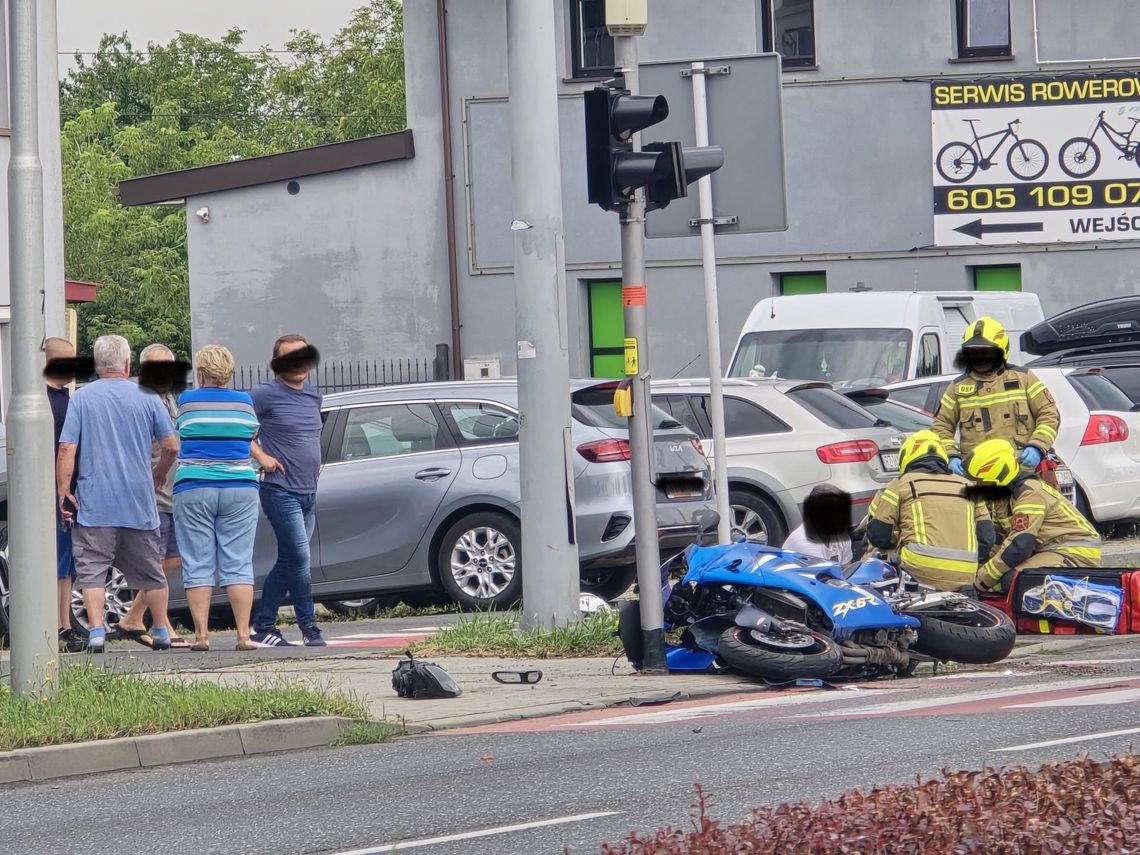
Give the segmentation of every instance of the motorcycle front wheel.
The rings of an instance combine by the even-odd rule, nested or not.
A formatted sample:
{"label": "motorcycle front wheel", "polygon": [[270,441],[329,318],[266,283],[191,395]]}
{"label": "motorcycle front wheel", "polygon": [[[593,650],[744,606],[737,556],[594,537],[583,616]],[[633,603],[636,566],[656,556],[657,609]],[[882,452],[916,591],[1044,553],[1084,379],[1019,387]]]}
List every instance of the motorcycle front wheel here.
{"label": "motorcycle front wheel", "polygon": [[929,615],[920,610],[905,612],[910,616],[918,619],[920,623],[915,650],[941,660],[970,664],[991,664],[1005,659],[1013,649],[1016,641],[1016,627],[1004,613],[988,605],[967,600],[951,609],[943,608]]}
{"label": "motorcycle front wheel", "polygon": [[753,631],[743,627],[735,626],[726,630],[720,637],[718,655],[729,666],[746,675],[776,680],[792,680],[800,678],[826,678],[838,673],[843,665],[842,654],[835,642],[825,636],[814,633],[798,633],[788,636],[771,636]]}

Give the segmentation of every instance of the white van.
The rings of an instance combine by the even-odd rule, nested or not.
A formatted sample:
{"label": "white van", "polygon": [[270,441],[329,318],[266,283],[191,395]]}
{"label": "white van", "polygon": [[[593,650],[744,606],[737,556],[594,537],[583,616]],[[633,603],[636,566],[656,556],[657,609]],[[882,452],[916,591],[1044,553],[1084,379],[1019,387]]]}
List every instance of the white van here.
{"label": "white van", "polygon": [[994,317],[1006,328],[1011,345],[1010,362],[1016,364],[1026,359],[1020,348],[1020,334],[1045,318],[1037,294],[1016,292],[866,291],[773,297],[761,300],[750,313],[737,344],[728,372],[731,377],[774,377],[803,380],[822,380],[846,388],[868,387],[955,371],[954,360],[968,325],[982,316]]}

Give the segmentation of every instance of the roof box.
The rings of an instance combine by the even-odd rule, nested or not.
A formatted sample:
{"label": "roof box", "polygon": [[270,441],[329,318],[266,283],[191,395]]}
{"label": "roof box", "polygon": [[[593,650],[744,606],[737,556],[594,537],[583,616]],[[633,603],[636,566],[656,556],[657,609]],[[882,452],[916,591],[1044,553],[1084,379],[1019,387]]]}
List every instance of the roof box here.
{"label": "roof box", "polygon": [[1070,348],[1118,344],[1140,344],[1140,296],[1126,296],[1094,302],[1065,311],[1035,325],[1021,335],[1021,350],[1034,355],[1045,355]]}

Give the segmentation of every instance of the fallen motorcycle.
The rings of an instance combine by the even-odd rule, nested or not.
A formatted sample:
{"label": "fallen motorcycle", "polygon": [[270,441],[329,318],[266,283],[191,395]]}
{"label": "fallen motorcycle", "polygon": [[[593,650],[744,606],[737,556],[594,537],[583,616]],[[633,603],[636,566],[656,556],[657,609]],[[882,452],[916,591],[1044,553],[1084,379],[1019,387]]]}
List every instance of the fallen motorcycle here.
{"label": "fallen motorcycle", "polygon": [[[922,584],[879,556],[846,566],[742,540],[729,544],[708,547],[694,544],[662,565],[665,630],[677,640],[666,645],[666,662],[670,671],[720,671],[728,668],[776,682],[812,678],[909,676],[921,661],[988,664],[1004,659],[1013,649],[1017,630],[1005,614],[962,593],[939,592]],[[627,658],[640,671],[642,655],[639,601],[628,601],[619,608],[619,633]],[[717,517],[711,513],[702,525],[702,533],[715,532]],[[678,570],[684,573],[676,584],[669,584],[670,576]]]}

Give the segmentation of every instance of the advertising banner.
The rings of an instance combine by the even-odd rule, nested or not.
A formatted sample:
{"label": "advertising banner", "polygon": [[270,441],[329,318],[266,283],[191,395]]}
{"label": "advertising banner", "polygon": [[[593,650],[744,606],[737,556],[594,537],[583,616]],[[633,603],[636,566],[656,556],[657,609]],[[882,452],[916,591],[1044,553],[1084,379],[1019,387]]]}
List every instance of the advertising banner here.
{"label": "advertising banner", "polygon": [[1017,77],[933,82],[931,86],[934,227],[935,244],[942,246],[968,246],[1000,244],[1140,240],[1140,130],[1140,72],[1113,71],[1045,77]]}

